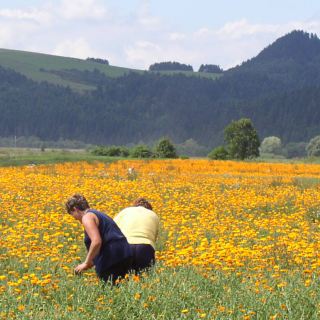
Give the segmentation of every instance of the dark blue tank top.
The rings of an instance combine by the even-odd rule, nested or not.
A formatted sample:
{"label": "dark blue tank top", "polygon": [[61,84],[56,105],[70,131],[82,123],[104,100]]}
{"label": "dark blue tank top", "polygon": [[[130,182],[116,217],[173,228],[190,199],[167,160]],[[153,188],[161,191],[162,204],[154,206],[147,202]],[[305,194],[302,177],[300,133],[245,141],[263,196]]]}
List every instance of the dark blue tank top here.
{"label": "dark blue tank top", "polygon": [[[123,260],[132,256],[131,250],[127,240],[119,228],[114,221],[110,217],[103,213],[93,209],[87,211],[93,213],[98,217],[99,221],[99,231],[102,241],[102,245],[99,254],[94,258],[93,262],[95,266],[96,272],[98,275],[102,275],[107,269]],[[88,235],[85,230],[84,241],[85,245],[88,251],[90,246],[91,241]]]}

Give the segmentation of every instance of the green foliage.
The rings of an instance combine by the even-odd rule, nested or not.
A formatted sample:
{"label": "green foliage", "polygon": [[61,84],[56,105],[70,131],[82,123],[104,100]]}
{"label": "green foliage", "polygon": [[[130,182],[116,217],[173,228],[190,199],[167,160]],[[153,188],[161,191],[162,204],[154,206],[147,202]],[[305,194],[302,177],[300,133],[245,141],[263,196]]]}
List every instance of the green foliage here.
{"label": "green foliage", "polygon": [[287,158],[295,158],[300,157],[298,158],[305,157],[307,154],[306,149],[307,143],[305,142],[291,142],[287,144],[286,144],[284,148],[282,150],[282,154]]}
{"label": "green foliage", "polygon": [[197,157],[206,156],[208,153],[208,148],[200,144],[196,141],[193,139],[189,139],[180,144],[176,144],[175,146],[178,154],[181,155],[181,154],[184,155],[192,157]]}
{"label": "green foliage", "polygon": [[121,146],[97,146],[90,152],[93,154],[99,156],[121,157],[128,157],[129,155],[129,149],[125,147]]}
{"label": "green foliage", "polygon": [[[294,141],[308,141],[320,132],[320,115],[318,108],[320,101],[320,66],[319,62],[320,50],[320,40],[313,36],[299,32],[294,32],[275,42],[255,58],[235,68],[228,70],[216,81],[201,76],[213,77],[214,74],[187,71],[135,72],[88,61],[6,50],[0,50],[1,65],[11,68],[39,82],[34,82],[11,70],[0,68],[1,89],[0,102],[0,136],[34,136],[43,141],[56,141],[60,138],[98,145],[112,145],[133,144],[141,141],[150,145],[164,135],[170,136],[177,143],[182,143],[191,137],[201,146],[217,146],[223,143],[223,128],[234,119],[248,117],[253,120],[260,136],[267,137],[274,134],[286,143]],[[90,89],[90,91],[75,92],[69,89]]]}
{"label": "green foliage", "polygon": [[160,63],[155,63],[151,65],[150,64],[149,71],[193,71],[193,69],[191,65],[182,64],[178,62],[162,62]]}
{"label": "green foliage", "polygon": [[30,52],[4,49],[0,49],[0,54],[1,66],[10,68],[24,75],[30,79],[37,81],[47,81],[54,84],[72,88],[77,91],[90,90],[94,89],[94,87],[89,85],[84,85],[75,81],[69,81],[61,78],[49,72],[45,72],[41,70],[57,70],[76,69],[80,71],[86,71],[84,70],[92,71],[96,68],[109,77],[119,77],[131,71],[138,71],[136,70],[111,66],[104,64],[99,64],[94,61],[89,61],[73,58],[63,57],[51,55]]}
{"label": "green foliage", "polygon": [[109,65],[109,61],[107,59],[95,58],[88,57],[86,60],[86,61],[90,61],[102,64]]}
{"label": "green foliage", "polygon": [[225,141],[228,143],[226,148],[231,158],[238,159],[254,158],[259,156],[259,149],[260,143],[259,138],[257,132],[252,123],[250,119],[243,118],[239,120],[231,122],[224,130],[225,136]]}
{"label": "green foliage", "polygon": [[[302,319],[319,319],[320,313],[317,307],[319,294],[319,278],[315,275],[308,278],[301,272],[281,273],[280,279],[271,271],[267,274],[248,275],[244,272],[224,274],[218,271],[209,272],[204,276],[194,268],[190,267],[170,268],[159,264],[148,273],[144,273],[137,282],[131,278],[125,281],[115,288],[93,281],[96,275],[86,273],[83,277],[70,276],[57,264],[56,272],[52,273],[52,262],[45,260],[42,264],[42,274],[52,274],[52,279],[58,281],[58,288],[53,292],[34,285],[26,285],[29,294],[22,294],[20,299],[10,286],[0,301],[1,315],[7,319],[15,318],[20,319],[72,320],[103,319],[125,319],[129,320],[170,319],[180,320],[187,319],[270,319],[274,318],[295,320]],[[19,274],[24,275],[24,271],[18,262],[12,267]],[[261,277],[268,278],[268,284],[261,283]],[[309,286],[304,285],[307,279],[311,279]],[[39,271],[32,270],[39,278]],[[287,284],[282,288],[280,282]]]}
{"label": "green foliage", "polygon": [[46,148],[42,151],[41,149],[15,148],[0,148],[0,166],[19,166],[24,165],[47,164],[69,162],[76,162],[80,161],[93,162],[97,161],[106,162],[110,162],[115,161],[115,158],[107,157],[103,157],[94,155],[86,151],[78,150],[77,151],[64,149],[52,149]]}
{"label": "green foliage", "polygon": [[228,152],[224,146],[221,146],[214,148],[208,155],[209,158],[215,160],[224,160],[228,159],[229,156]]}
{"label": "green foliage", "polygon": [[53,148],[58,149],[56,148],[65,149],[88,149],[93,146],[88,144],[81,141],[66,139],[61,138],[55,141],[49,140],[42,140],[38,137],[30,135],[32,136],[23,136],[13,137],[15,136],[7,137],[0,137],[0,147],[7,147],[30,148]]}
{"label": "green foliage", "polygon": [[157,157],[164,158],[177,158],[177,155],[176,150],[172,142],[167,138],[161,138],[155,147],[155,153]]}
{"label": "green foliage", "polygon": [[201,64],[201,65],[198,72],[215,73],[223,73],[223,69],[221,68],[219,67],[221,66],[209,64]]}
{"label": "green foliage", "polygon": [[261,144],[260,149],[261,153],[268,153],[279,154],[281,151],[281,139],[277,137],[273,136],[268,137],[264,138]]}
{"label": "green foliage", "polygon": [[138,145],[132,148],[130,152],[130,156],[134,158],[150,158],[154,156],[153,152],[150,149],[147,145],[146,145],[140,144],[142,145]]}
{"label": "green foliage", "polygon": [[320,136],[317,136],[311,139],[306,147],[307,154],[309,157],[316,156],[320,156]]}

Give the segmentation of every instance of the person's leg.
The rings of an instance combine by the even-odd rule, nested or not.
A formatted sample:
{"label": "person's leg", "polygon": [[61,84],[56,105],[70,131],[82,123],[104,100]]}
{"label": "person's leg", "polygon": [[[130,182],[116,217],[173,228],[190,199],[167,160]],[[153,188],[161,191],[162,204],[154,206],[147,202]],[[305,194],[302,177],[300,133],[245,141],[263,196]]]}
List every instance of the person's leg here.
{"label": "person's leg", "polygon": [[114,265],[109,268],[99,276],[102,279],[107,282],[107,281],[111,281],[113,285],[117,282],[115,281],[122,278],[131,271],[132,267],[132,257],[130,257]]}
{"label": "person's leg", "polygon": [[155,261],[155,251],[151,245],[145,244],[132,244],[130,245],[133,255],[133,264],[132,262],[133,269],[136,273],[140,272],[142,270],[149,268],[154,265]]}

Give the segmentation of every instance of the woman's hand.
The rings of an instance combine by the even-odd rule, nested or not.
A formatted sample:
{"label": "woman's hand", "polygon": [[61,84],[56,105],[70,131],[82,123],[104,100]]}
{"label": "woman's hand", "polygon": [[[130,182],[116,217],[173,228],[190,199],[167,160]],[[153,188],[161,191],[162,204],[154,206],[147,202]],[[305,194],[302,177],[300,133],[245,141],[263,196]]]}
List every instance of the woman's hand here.
{"label": "woman's hand", "polygon": [[90,263],[85,262],[80,264],[75,268],[75,271],[74,269],[75,274],[80,274],[84,271],[91,268],[93,265],[94,264]]}

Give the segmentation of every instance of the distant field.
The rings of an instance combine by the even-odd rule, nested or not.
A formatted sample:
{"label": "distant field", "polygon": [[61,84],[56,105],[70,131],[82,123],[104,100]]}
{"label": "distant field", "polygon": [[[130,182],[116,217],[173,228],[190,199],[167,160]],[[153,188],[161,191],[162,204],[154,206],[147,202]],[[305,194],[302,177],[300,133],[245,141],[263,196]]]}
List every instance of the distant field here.
{"label": "distant field", "polygon": [[[0,49],[0,65],[3,67],[12,69],[17,72],[22,74],[35,81],[46,81],[57,85],[68,86],[72,89],[78,91],[91,90],[96,87],[62,78],[58,75],[49,71],[58,71],[74,69],[81,71],[89,70],[90,71],[97,69],[109,77],[119,77],[129,72],[143,72],[143,70],[138,70],[106,65],[90,61],[74,58],[64,57],[38,53],[14,50]],[[195,72],[169,71],[160,73],[171,75],[181,73],[190,76],[196,76],[214,79],[218,78],[221,75]]]}
{"label": "distant field", "polygon": [[39,149],[25,148],[0,148],[0,167],[7,166],[34,165],[32,164],[49,164],[67,162],[73,162],[82,161],[93,162],[97,161],[102,162],[112,162],[118,160],[122,158],[113,157],[97,156],[91,154],[85,150],[67,149],[46,149],[44,152]]}
{"label": "distant field", "polygon": [[95,87],[63,79],[57,75],[47,72],[41,71],[41,68],[47,70],[58,70],[76,69],[80,71],[84,71],[87,70],[92,71],[96,69],[110,77],[119,77],[130,71],[134,71],[138,72],[138,70],[124,68],[105,65],[80,59],[57,56],[45,54],[13,50],[0,49],[0,65],[4,67],[11,68],[17,72],[21,73],[27,77],[36,81],[47,81],[58,85],[69,86],[73,89],[78,90],[89,90]]}

